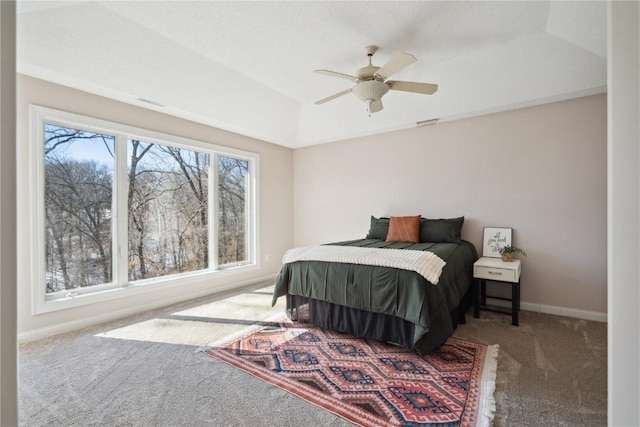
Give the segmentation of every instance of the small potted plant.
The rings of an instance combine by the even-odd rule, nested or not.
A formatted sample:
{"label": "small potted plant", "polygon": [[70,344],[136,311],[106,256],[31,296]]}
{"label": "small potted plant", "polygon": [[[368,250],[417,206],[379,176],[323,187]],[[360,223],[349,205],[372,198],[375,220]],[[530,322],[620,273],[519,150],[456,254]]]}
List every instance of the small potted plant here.
{"label": "small potted plant", "polygon": [[525,252],[521,249],[517,247],[510,245],[506,246],[504,246],[499,248],[498,250],[502,257],[502,260],[508,262],[512,262],[514,257],[514,253],[519,253],[526,257],[527,256]]}

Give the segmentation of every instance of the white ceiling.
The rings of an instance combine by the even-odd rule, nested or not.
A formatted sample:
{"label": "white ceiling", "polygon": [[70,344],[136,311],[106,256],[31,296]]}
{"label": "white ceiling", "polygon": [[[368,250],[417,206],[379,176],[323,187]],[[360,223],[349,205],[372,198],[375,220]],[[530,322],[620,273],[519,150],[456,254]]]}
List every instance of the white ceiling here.
{"label": "white ceiling", "polygon": [[[606,91],[607,7],[604,1],[528,1],[334,2],[312,1],[299,2],[93,1],[18,1],[18,72],[290,147],[298,147],[417,126],[416,122],[436,118],[443,121],[587,95]],[[401,50],[415,55],[419,61],[393,76],[393,80],[438,83],[439,91],[431,96],[392,91],[384,96],[384,110],[369,117],[365,105],[351,93],[320,106],[315,101],[351,87],[352,82],[313,73],[313,69],[328,69],[352,75],[368,63],[363,48],[368,45],[380,46],[372,62],[379,67]],[[140,102],[139,97],[159,103],[162,107]]]}

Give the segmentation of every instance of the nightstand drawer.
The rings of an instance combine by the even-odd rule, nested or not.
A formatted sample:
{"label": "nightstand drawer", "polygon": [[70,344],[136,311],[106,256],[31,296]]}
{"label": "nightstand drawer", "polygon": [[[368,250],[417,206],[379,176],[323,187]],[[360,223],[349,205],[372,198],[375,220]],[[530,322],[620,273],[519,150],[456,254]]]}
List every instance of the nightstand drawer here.
{"label": "nightstand drawer", "polygon": [[510,282],[517,282],[516,273],[516,269],[504,269],[492,267],[478,266],[474,266],[474,277],[477,278]]}

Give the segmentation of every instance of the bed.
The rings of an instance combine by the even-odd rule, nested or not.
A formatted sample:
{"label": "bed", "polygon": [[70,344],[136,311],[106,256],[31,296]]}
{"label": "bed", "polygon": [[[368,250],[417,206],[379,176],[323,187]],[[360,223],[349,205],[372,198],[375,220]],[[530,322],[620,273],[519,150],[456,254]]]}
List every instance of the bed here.
{"label": "bed", "polygon": [[[331,253],[344,250],[351,252],[368,254],[372,252],[404,256],[437,258],[443,265],[437,278],[409,269],[344,261],[336,262],[312,258],[285,262],[277,277],[273,295],[273,305],[279,297],[287,296],[287,314],[292,320],[312,323],[319,327],[397,344],[414,350],[419,354],[424,355],[445,342],[453,333],[458,323],[463,321],[472,298],[473,263],[477,260],[477,253],[474,245],[459,238],[464,218],[430,220],[418,216],[418,236],[411,237],[411,241],[399,241],[407,238],[390,238],[395,218],[417,218],[413,217],[371,218],[371,225],[366,238],[332,243],[322,246]],[[425,277],[433,277],[431,282]],[[388,251],[395,248],[401,251]]]}

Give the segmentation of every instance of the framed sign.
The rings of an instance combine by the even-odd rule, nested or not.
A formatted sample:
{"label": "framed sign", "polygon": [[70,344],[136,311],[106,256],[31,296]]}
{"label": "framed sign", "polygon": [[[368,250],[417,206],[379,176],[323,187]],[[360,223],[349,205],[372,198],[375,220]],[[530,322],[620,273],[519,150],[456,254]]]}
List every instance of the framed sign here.
{"label": "framed sign", "polygon": [[484,227],[483,244],[483,249],[482,256],[487,257],[493,257],[500,258],[501,256],[498,250],[500,247],[509,246],[512,244],[512,228],[492,228]]}

